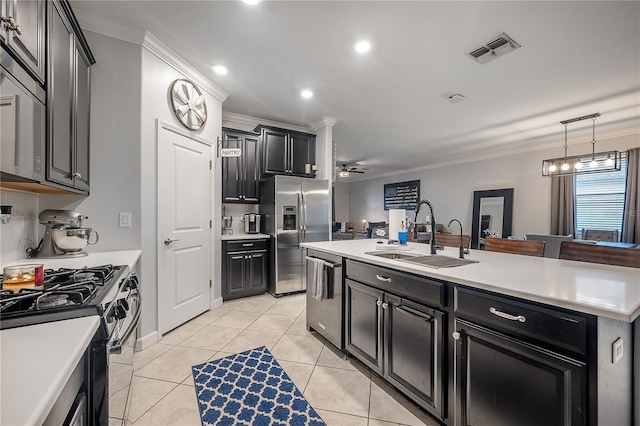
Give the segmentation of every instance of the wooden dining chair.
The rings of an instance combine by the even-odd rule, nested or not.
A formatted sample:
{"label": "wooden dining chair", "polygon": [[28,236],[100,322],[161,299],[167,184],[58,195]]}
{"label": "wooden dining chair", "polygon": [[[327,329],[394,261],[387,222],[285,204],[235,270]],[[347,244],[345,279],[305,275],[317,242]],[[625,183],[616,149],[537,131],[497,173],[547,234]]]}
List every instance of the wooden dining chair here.
{"label": "wooden dining chair", "polygon": [[[436,233],[436,242],[444,246],[453,247],[460,247],[460,234],[450,234]],[[470,235],[466,235],[462,234],[462,246],[466,249],[468,249],[470,244],[470,239],[471,239]]]}
{"label": "wooden dining chair", "polygon": [[564,242],[561,243],[559,259],[571,260],[604,264],[629,267],[640,268],[640,249],[630,248],[624,248],[572,242]]}
{"label": "wooden dining chair", "polygon": [[485,238],[485,250],[488,251],[517,254],[540,257],[543,257],[545,241],[514,240],[503,238]]}

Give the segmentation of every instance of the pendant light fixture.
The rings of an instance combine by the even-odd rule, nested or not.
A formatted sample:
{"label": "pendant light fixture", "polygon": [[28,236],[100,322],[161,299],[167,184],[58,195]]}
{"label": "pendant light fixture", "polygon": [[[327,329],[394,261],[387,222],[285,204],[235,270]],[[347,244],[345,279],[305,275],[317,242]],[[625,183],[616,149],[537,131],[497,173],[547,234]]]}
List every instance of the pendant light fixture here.
{"label": "pendant light fixture", "polygon": [[[546,160],[543,160],[542,169],[542,173],[543,177],[561,176],[611,171],[619,171],[621,168],[621,155],[619,151],[611,151],[595,153],[595,119],[601,115],[598,113],[566,120],[559,122],[565,126],[564,157]],[[584,155],[573,156],[569,157],[567,154],[568,146],[568,124],[586,119],[592,119],[592,152],[590,156]]]}

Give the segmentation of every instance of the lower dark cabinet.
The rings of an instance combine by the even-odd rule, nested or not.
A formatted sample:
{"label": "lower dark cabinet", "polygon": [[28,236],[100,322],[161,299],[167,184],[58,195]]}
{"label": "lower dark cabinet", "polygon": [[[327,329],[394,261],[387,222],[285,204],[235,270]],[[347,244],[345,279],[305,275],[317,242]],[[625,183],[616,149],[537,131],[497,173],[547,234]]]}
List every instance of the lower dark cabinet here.
{"label": "lower dark cabinet", "polygon": [[345,348],[368,366],[378,373],[382,374],[382,312],[381,308],[384,292],[373,288],[347,279],[345,283],[346,303],[345,324]]}
{"label": "lower dark cabinet", "polygon": [[456,340],[455,351],[457,400],[459,404],[456,414],[455,425],[504,425],[537,426],[541,425],[574,426],[587,425],[587,369],[584,363],[565,356],[466,321],[456,319],[454,336]]}
{"label": "lower dark cabinet", "polygon": [[264,293],[267,290],[269,265],[268,240],[239,240],[237,241],[223,241],[222,284],[222,294],[223,300],[229,300],[237,298],[260,294]]}
{"label": "lower dark cabinet", "polygon": [[444,408],[443,380],[444,342],[444,314],[420,304],[354,281],[346,278],[345,283],[346,300],[345,327],[345,346],[346,350],[430,412],[439,418],[443,418]]}

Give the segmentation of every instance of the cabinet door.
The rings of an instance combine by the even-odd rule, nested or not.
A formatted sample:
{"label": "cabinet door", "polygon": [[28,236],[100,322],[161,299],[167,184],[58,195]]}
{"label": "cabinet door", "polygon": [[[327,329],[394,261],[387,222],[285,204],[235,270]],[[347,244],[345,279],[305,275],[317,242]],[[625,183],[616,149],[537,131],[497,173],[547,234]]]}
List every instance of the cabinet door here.
{"label": "cabinet door", "polygon": [[262,173],[267,175],[280,174],[287,174],[289,171],[289,162],[288,133],[276,130],[263,129],[262,133],[263,155],[263,159],[264,165]]}
{"label": "cabinet door", "polygon": [[76,97],[75,109],[72,116],[75,117],[75,127],[74,170],[73,174],[74,178],[74,187],[81,190],[89,191],[90,158],[89,154],[90,150],[90,89],[91,85],[90,80],[90,64],[79,43],[76,43],[75,56],[75,91]]}
{"label": "cabinet door", "polygon": [[243,178],[242,187],[243,203],[260,203],[260,150],[259,137],[249,136],[244,136],[243,151]]}
{"label": "cabinet door", "polygon": [[459,334],[455,346],[456,401],[460,402],[456,410],[456,425],[482,425],[497,424],[527,426],[552,425],[574,426],[587,424],[586,387],[586,366],[581,362],[462,320],[455,320],[455,331]]}
{"label": "cabinet door", "polygon": [[405,392],[411,394],[418,403],[440,418],[442,418],[443,410],[443,316],[441,312],[433,310],[419,304],[386,294],[386,299],[383,305],[385,318],[385,362],[384,375],[387,380]]}
{"label": "cabinet door", "polygon": [[245,251],[240,253],[231,253],[226,255],[225,264],[225,278],[223,299],[226,295],[230,298],[241,295],[246,291],[245,286],[245,267],[248,255]]}
{"label": "cabinet door", "polygon": [[[222,192],[223,202],[242,202],[242,184],[241,167],[240,163],[245,155],[244,149],[240,157],[226,157],[222,158]],[[223,148],[242,148],[242,135],[226,132],[222,134],[224,139]]]}
{"label": "cabinet door", "polygon": [[346,310],[345,321],[345,348],[353,355],[378,373],[382,373],[382,308],[383,292],[347,279],[345,291]]}
{"label": "cabinet door", "polygon": [[315,137],[304,134],[302,134],[291,132],[289,141],[291,153],[290,154],[291,161],[290,170],[290,174],[298,176],[312,176],[312,173],[305,173],[305,167],[308,163],[310,167],[315,164]]}
{"label": "cabinet door", "polygon": [[253,251],[249,252],[249,257],[247,260],[246,289],[251,292],[260,291],[266,291],[268,264],[268,258],[266,250],[262,251]]}
{"label": "cabinet door", "polygon": [[[0,0],[0,17],[4,18],[8,18],[9,14],[9,0]],[[7,35],[6,24],[2,23],[0,23],[0,41],[4,43],[8,42],[7,41]]]}
{"label": "cabinet door", "polygon": [[74,168],[72,152],[73,148],[72,116],[73,100],[73,77],[74,37],[70,25],[59,9],[57,3],[52,3],[52,8],[49,33],[49,45],[50,73],[48,79],[47,108],[49,116],[49,128],[47,166],[47,179],[68,186],[72,186]]}
{"label": "cabinet door", "polygon": [[8,47],[19,57],[21,61],[34,75],[43,84],[45,80],[45,68],[46,58],[45,53],[46,37],[45,33],[46,9],[46,1],[40,0],[18,0],[9,2],[7,14],[15,19],[16,25],[20,26],[22,33],[20,36],[16,31],[8,31],[6,34]]}

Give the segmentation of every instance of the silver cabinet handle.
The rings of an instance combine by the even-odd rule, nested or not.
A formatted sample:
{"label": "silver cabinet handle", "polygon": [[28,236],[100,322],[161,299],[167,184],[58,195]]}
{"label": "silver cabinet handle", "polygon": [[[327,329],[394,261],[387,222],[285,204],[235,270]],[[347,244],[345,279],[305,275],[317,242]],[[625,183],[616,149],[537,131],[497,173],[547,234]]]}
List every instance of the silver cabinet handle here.
{"label": "silver cabinet handle", "polygon": [[167,238],[164,240],[164,244],[167,246],[168,246],[174,242],[179,241],[181,240],[177,239],[173,239]]}
{"label": "silver cabinet handle", "polygon": [[393,280],[389,277],[387,277],[377,274],[376,277],[378,280],[387,282],[391,282]]}
{"label": "silver cabinet handle", "polygon": [[80,178],[82,177],[80,173],[79,172],[75,172],[71,175],[76,178]]}
{"label": "silver cabinet handle", "polygon": [[252,247],[253,245],[253,243],[245,243],[241,245],[244,247]]}
{"label": "silver cabinet handle", "polygon": [[526,322],[526,318],[522,315],[516,316],[505,313],[498,310],[493,307],[490,307],[489,312],[490,310],[490,313],[500,317],[503,318],[514,321],[518,321],[523,323]]}
{"label": "silver cabinet handle", "polygon": [[382,307],[383,309],[387,309],[388,308],[388,304],[386,303],[382,303]]}
{"label": "silver cabinet handle", "polygon": [[382,300],[378,299],[376,302],[376,304],[377,306],[381,306],[383,304]]}
{"label": "silver cabinet handle", "polygon": [[452,335],[453,339],[456,340],[460,340],[461,335],[460,334],[459,332],[453,332]]}

